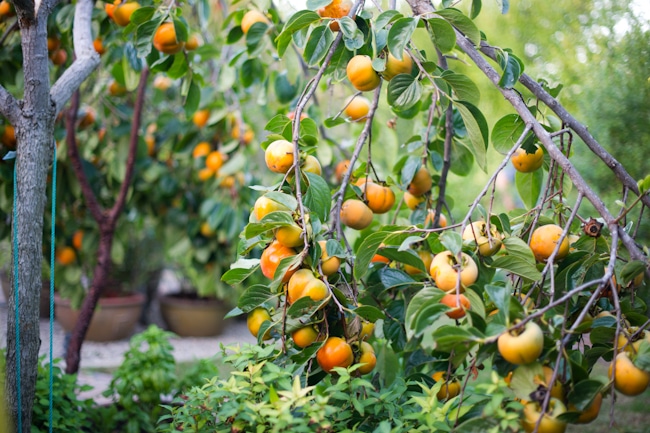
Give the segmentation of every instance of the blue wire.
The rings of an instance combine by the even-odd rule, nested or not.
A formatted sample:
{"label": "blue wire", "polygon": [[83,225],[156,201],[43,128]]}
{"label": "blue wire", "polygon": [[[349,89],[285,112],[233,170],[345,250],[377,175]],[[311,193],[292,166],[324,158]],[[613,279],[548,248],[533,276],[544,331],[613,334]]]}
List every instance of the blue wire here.
{"label": "blue wire", "polygon": [[53,331],[54,309],[54,286],[55,264],[55,232],[56,198],[57,168],[57,151],[56,142],[54,142],[53,149],[52,184],[51,228],[51,241],[50,264],[50,274],[49,325],[49,433],[53,433]]}
{"label": "blue wire", "polygon": [[17,206],[18,200],[16,175],[18,162],[16,158],[14,166],[13,181],[13,218],[12,222],[13,230],[14,283],[14,295],[15,317],[16,360],[17,376],[17,398],[18,412],[17,416],[18,432],[22,432],[22,401],[21,378],[21,359],[20,336],[19,294],[19,271],[18,248]]}

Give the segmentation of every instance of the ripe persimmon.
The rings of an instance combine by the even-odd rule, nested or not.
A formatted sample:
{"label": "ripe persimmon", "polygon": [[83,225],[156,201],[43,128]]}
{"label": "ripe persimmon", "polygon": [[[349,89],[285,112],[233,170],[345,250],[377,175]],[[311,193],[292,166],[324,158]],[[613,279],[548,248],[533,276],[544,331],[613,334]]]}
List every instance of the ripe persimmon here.
{"label": "ripe persimmon", "polygon": [[[263,252],[260,259],[260,267],[264,276],[272,280],[275,278],[275,274],[279,264],[282,259],[296,255],[296,251],[294,249],[286,247],[276,240],[274,240]],[[286,271],[283,277],[283,282],[287,283],[295,271],[296,270]]]}
{"label": "ripe persimmon", "polygon": [[369,56],[363,55],[355,55],[348,63],[346,70],[348,79],[357,90],[362,91],[371,91],[378,87],[380,83],[380,77],[372,66],[372,60]]}
{"label": "ripe persimmon", "polygon": [[294,163],[293,144],[286,140],[281,139],[273,142],[268,146],[265,152],[265,161],[268,168],[272,171],[278,173],[285,173],[292,167]]}
{"label": "ripe persimmon", "polygon": [[339,367],[348,368],[354,361],[354,357],[351,346],[343,338],[337,337],[329,337],[323,346],[317,351],[317,360],[319,365],[325,372],[330,373],[334,367]]}
{"label": "ripe persimmon", "polygon": [[269,25],[269,20],[264,14],[259,11],[255,10],[249,10],[243,17],[241,23],[241,28],[244,34],[247,34],[250,28],[256,23],[261,22]]}
{"label": "ripe persimmon", "polygon": [[178,40],[177,37],[175,28],[173,22],[164,22],[159,26],[154,35],[153,44],[156,49],[161,52],[168,55],[175,54],[181,51],[184,46],[184,42]]}
{"label": "ripe persimmon", "polygon": [[358,230],[362,230],[370,225],[373,219],[373,212],[366,204],[359,200],[355,199],[348,199],[341,206],[340,218],[342,223],[351,228]]}
{"label": "ripe persimmon", "polygon": [[344,114],[353,121],[358,122],[365,120],[370,110],[371,103],[368,99],[362,96],[357,95],[352,97],[348,101],[346,106],[344,110]]}
{"label": "ripe persimmon", "polygon": [[337,19],[348,15],[353,5],[353,3],[349,0],[334,0],[329,4],[320,8],[316,11],[319,16],[325,18],[331,18],[335,19],[328,25],[332,31],[339,31],[340,27],[339,23]]}
{"label": "ripe persimmon", "polygon": [[535,171],[541,167],[543,163],[544,155],[542,148],[538,147],[535,153],[527,153],[525,149],[521,148],[517,149],[511,158],[514,168],[518,171],[523,173],[527,173]]}
{"label": "ripe persimmon", "polygon": [[[530,246],[536,259],[540,262],[545,262],[552,254],[564,230],[560,226],[553,224],[549,224],[536,228],[532,235],[530,242]],[[565,237],[560,245],[556,258],[556,259],[560,260],[567,256],[569,252],[569,244],[568,237]]]}

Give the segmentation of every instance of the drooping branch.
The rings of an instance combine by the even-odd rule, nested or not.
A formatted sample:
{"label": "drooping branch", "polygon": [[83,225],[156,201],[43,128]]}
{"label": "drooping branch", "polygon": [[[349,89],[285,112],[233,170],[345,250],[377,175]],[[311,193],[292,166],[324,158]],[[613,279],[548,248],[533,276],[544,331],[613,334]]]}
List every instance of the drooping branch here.
{"label": "drooping branch", "polygon": [[578,191],[582,193],[590,202],[609,226],[618,227],[618,235],[633,259],[646,260],[646,258],[634,241],[624,229],[616,224],[616,219],[610,212],[600,198],[590,187],[567,158],[555,144],[550,134],[537,120],[529,110],[519,94],[515,90],[503,88],[499,86],[500,77],[497,71],[488,63],[463,34],[456,30],[458,46],[465,52],[485,75],[494,84],[513,107],[525,123],[532,125],[533,131],[543,145],[550,156],[570,178]]}
{"label": "drooping branch", "polygon": [[[526,74],[522,74],[519,80],[531,93],[546,105],[571,129],[583,140],[590,150],[604,162],[624,185],[636,194],[639,194],[637,183],[625,169],[623,165],[619,162],[599,144],[597,140],[591,135],[586,126],[581,123],[571,115],[557,99],[552,96],[536,81]],[[481,45],[481,51],[490,58],[496,60],[495,50],[484,42]],[[650,208],[650,197],[646,196],[641,198],[642,202]]]}
{"label": "drooping branch", "polygon": [[73,27],[73,38],[75,53],[75,59],[72,64],[51,87],[50,96],[55,106],[56,114],[60,112],[65,103],[70,99],[72,95],[80,86],[83,81],[96,69],[100,62],[99,54],[94,50],[91,27],[94,4],[93,0],[79,0],[76,5]]}

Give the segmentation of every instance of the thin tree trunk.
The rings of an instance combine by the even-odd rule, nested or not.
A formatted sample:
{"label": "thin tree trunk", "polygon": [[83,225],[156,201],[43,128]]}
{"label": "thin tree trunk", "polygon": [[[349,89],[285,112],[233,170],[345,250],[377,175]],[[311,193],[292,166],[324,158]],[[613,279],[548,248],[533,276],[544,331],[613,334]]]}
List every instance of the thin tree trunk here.
{"label": "thin tree trunk", "polygon": [[[40,346],[39,319],[40,290],[42,285],[41,270],[43,256],[42,245],[44,208],[47,201],[46,184],[52,151],[55,108],[49,97],[49,74],[47,58],[47,18],[39,17],[32,23],[20,18],[23,48],[25,81],[25,97],[20,117],[14,125],[17,138],[16,176],[17,184],[16,220],[12,221],[12,228],[17,227],[17,240],[12,229],[12,259],[18,253],[18,272],[19,298],[16,303],[14,293],[16,273],[12,270],[12,289],[9,304],[12,308],[8,315],[6,388],[8,406],[13,419],[17,421],[21,417],[23,432],[30,432],[33,402],[36,384],[38,355]],[[19,312],[20,354],[18,365],[15,309],[16,304]],[[18,388],[20,370],[20,415]],[[13,248],[17,241],[18,251]]]}

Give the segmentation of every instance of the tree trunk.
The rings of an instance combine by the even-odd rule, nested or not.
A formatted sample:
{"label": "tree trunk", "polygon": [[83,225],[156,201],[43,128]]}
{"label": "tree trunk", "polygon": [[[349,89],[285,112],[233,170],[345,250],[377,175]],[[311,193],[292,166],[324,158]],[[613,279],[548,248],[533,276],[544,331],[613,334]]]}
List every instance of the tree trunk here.
{"label": "tree trunk", "polygon": [[[19,298],[16,302],[13,289],[9,300],[7,342],[6,395],[10,413],[17,425],[20,417],[23,432],[29,432],[37,374],[38,353],[40,348],[39,319],[40,290],[42,285],[41,270],[43,256],[42,245],[44,208],[47,201],[46,192],[47,173],[51,162],[55,108],[49,96],[50,87],[47,54],[47,17],[41,15],[32,22],[19,17],[24,57],[25,98],[21,108],[21,116],[14,124],[17,140],[16,176],[17,201],[14,205],[17,213],[16,218],[11,224],[17,228],[17,238],[12,230],[12,248],[14,260],[16,252],[13,248],[17,240]],[[19,365],[17,361],[17,342],[15,310],[17,304],[19,313],[20,350]],[[15,288],[15,270],[12,265],[12,289]],[[20,400],[18,395],[19,370],[20,374]],[[19,415],[19,399],[21,411]]]}

